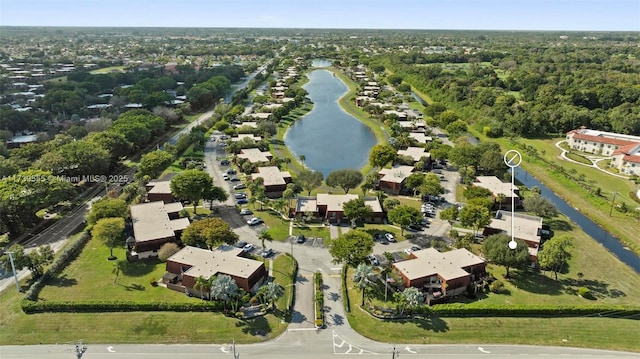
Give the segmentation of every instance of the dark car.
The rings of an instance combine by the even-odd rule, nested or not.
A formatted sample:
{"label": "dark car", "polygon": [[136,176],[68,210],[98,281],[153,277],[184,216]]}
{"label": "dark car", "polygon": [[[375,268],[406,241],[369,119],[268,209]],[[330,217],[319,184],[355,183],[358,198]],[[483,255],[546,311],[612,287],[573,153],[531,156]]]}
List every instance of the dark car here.
{"label": "dark car", "polygon": [[230,180],[232,182],[239,182],[240,180],[240,178],[236,177],[231,177]]}
{"label": "dark car", "polygon": [[248,199],[244,198],[240,199],[238,199],[236,203],[239,204],[245,204],[249,203]]}
{"label": "dark car", "polygon": [[230,165],[230,161],[226,159],[222,160],[221,160],[220,164],[223,166],[227,166]]}
{"label": "dark car", "polygon": [[305,242],[306,241],[306,237],[304,235],[300,234],[300,236],[299,234],[296,240],[297,243],[301,244]]}
{"label": "dark car", "polygon": [[248,243],[245,241],[240,241],[235,244],[236,249],[237,248],[242,248]]}
{"label": "dark car", "polygon": [[410,224],[407,226],[407,230],[413,232],[418,232],[422,230],[422,229],[419,225],[415,224]]}
{"label": "dark car", "polygon": [[236,171],[234,169],[230,168],[225,172],[230,175],[236,174]]}
{"label": "dark car", "polygon": [[262,251],[261,255],[263,258],[267,258],[273,255],[274,254],[274,250],[270,248],[267,248]]}

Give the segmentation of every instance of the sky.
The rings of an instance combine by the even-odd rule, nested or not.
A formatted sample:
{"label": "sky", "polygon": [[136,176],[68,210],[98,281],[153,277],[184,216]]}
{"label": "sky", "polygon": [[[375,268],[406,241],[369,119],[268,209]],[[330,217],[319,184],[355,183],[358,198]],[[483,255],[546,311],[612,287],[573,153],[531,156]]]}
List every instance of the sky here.
{"label": "sky", "polygon": [[322,1],[312,0],[0,0],[0,26],[90,26],[133,27],[296,28],[397,29],[509,30],[622,31],[640,31],[640,0],[326,0]]}

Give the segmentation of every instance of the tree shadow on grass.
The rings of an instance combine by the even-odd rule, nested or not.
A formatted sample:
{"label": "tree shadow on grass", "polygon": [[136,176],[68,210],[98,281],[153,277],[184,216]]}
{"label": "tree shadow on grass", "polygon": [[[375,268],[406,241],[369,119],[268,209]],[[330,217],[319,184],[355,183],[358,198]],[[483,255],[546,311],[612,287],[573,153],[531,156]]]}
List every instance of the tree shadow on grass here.
{"label": "tree shadow on grass", "polygon": [[64,274],[64,275],[56,277],[50,280],[48,284],[49,285],[60,287],[69,287],[77,285],[78,281],[74,278],[68,278],[66,274]]}
{"label": "tree shadow on grass", "polygon": [[260,316],[252,319],[236,322],[236,327],[240,327],[243,333],[248,334],[255,336],[259,336],[264,337],[268,336],[268,334],[272,332],[272,328],[270,327],[268,321],[264,316]]}
{"label": "tree shadow on grass", "polygon": [[555,219],[549,219],[545,221],[545,224],[549,225],[552,230],[555,231],[570,231],[573,229],[573,225],[569,222],[565,220],[557,218],[553,218]]}
{"label": "tree shadow on grass", "polygon": [[[429,315],[427,316],[423,316],[419,318],[413,318],[405,320],[400,321],[401,324],[413,323],[422,329],[431,331],[436,332],[448,332],[449,328],[447,323],[436,315]],[[397,323],[397,320],[384,320],[387,322],[392,322]]]}
{"label": "tree shadow on grass", "polygon": [[117,284],[123,287],[126,291],[144,291],[145,289],[145,287],[139,284],[133,283],[129,285],[125,285]]}
{"label": "tree shadow on grass", "polygon": [[[609,284],[598,280],[583,279],[578,282],[571,278],[565,278],[560,281],[564,286],[569,287],[575,286],[584,287],[588,288],[590,292],[595,299],[602,299],[608,297],[616,298],[621,297],[625,297],[626,293],[618,289],[609,289]],[[567,290],[568,294],[569,293],[577,294],[577,290]]]}
{"label": "tree shadow on grass", "polygon": [[132,331],[137,334],[139,334],[147,336],[165,334],[167,333],[169,324],[162,322],[158,317],[150,315],[139,322],[139,324],[132,328]]}
{"label": "tree shadow on grass", "polygon": [[528,271],[518,270],[512,270],[508,281],[518,289],[533,293],[552,295],[559,295],[563,293],[564,285],[561,281],[557,281],[538,273],[533,273]]}
{"label": "tree shadow on grass", "polygon": [[126,263],[121,270],[124,275],[131,277],[139,277],[147,275],[151,273],[155,270],[157,266],[160,262],[157,258],[153,259],[147,259],[134,262],[126,262]]}

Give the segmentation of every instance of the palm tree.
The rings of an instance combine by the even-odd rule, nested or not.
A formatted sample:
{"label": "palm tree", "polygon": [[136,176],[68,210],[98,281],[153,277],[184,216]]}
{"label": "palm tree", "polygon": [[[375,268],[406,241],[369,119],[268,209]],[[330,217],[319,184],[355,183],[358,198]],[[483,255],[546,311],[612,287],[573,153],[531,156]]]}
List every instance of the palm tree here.
{"label": "palm tree", "polygon": [[299,155],[299,159],[301,162],[304,167],[304,163],[306,159],[306,156],[304,154],[300,154],[302,155]]}
{"label": "palm tree", "polygon": [[419,306],[424,302],[424,298],[422,293],[418,289],[414,287],[409,287],[404,290],[403,293],[404,300],[407,307],[410,311],[410,315],[413,309]]}
{"label": "palm tree", "polygon": [[281,286],[273,282],[270,282],[260,288],[258,293],[262,299],[264,304],[269,304],[272,306],[272,310],[276,309],[275,303],[278,299],[284,295],[284,288]]}
{"label": "palm tree", "polygon": [[208,279],[202,276],[198,276],[200,277],[195,278],[194,289],[199,291],[201,295],[201,299],[204,300],[205,289],[209,287],[210,283]]}
{"label": "palm tree", "polygon": [[357,287],[361,289],[362,293],[362,302],[361,306],[364,306],[365,298],[365,289],[370,286],[372,282],[371,278],[373,274],[373,268],[365,263],[360,263],[356,268],[353,275],[353,281],[356,283]]}
{"label": "palm tree", "polygon": [[498,194],[497,194],[496,198],[498,202],[499,208],[500,211],[502,206],[502,205],[506,199],[506,195],[504,193],[500,193]]}
{"label": "palm tree", "polygon": [[237,296],[238,291],[238,287],[236,283],[230,276],[223,274],[217,276],[212,280],[211,285],[211,296],[216,300],[224,302],[225,309],[228,302]]}
{"label": "palm tree", "polygon": [[265,241],[267,241],[271,242],[273,239],[269,231],[267,230],[265,230],[261,232],[260,231],[259,238],[261,241],[262,248],[265,249]]}

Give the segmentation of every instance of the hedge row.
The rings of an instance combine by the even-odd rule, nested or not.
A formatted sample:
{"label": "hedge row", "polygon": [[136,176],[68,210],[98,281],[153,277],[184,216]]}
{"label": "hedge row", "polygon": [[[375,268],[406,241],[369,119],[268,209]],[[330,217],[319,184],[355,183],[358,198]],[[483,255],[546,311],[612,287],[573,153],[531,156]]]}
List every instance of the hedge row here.
{"label": "hedge row", "polygon": [[620,306],[606,305],[584,306],[533,305],[509,305],[475,306],[467,304],[456,303],[436,305],[430,308],[433,313],[439,316],[448,317],[482,316],[501,317],[551,316],[579,316],[603,314],[603,316],[636,316],[640,315],[640,307],[636,306]]}
{"label": "hedge row", "polygon": [[70,263],[80,254],[85,246],[92,237],[85,231],[78,239],[68,245],[59,255],[47,269],[42,276],[35,281],[27,291],[25,294],[25,299],[33,301],[37,300],[39,293],[50,278],[54,277],[61,273],[66,267]]}
{"label": "hedge row", "polygon": [[27,314],[47,312],[79,312],[83,313],[100,312],[122,312],[145,311],[162,311],[185,312],[205,312],[222,311],[225,303],[212,301],[200,301],[175,303],[159,302],[110,301],[39,301],[35,302],[28,300],[23,300],[21,303],[22,310]]}
{"label": "hedge row", "polygon": [[322,276],[321,272],[315,272],[314,276],[315,298],[314,296],[315,304],[315,324],[316,328],[322,328],[324,325],[324,318],[323,313],[324,307],[323,284]]}
{"label": "hedge row", "polygon": [[347,288],[347,274],[348,268],[346,264],[344,264],[342,268],[341,274],[342,286],[342,295],[343,301],[345,308],[345,312],[348,313],[350,312],[350,301]]}

